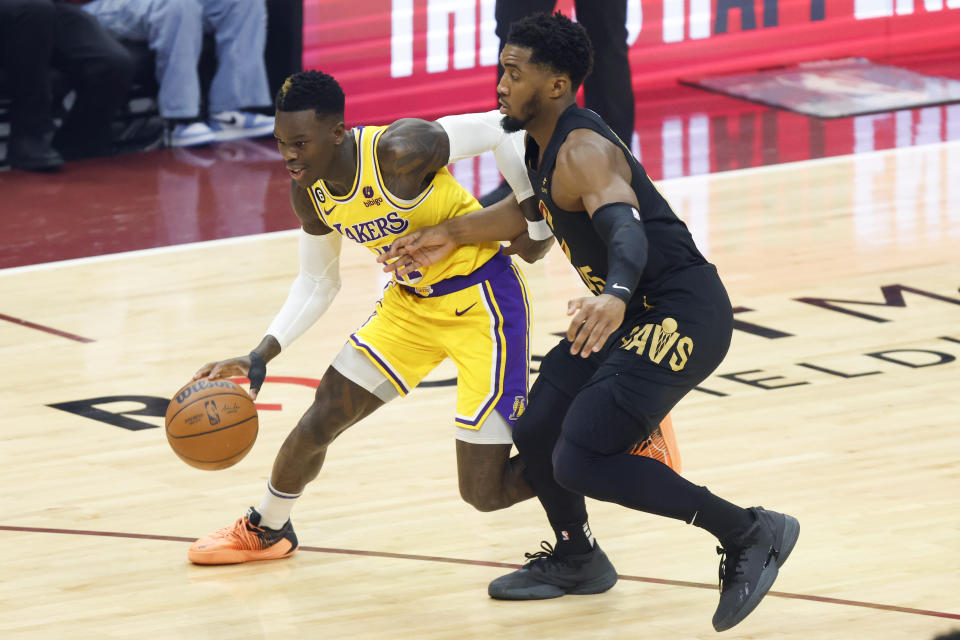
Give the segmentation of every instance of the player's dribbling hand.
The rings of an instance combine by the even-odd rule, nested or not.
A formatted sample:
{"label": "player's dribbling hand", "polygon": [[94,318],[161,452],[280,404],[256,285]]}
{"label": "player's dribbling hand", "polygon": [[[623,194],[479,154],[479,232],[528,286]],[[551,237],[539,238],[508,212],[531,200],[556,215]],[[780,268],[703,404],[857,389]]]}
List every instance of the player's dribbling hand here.
{"label": "player's dribbling hand", "polygon": [[623,321],[626,305],[621,299],[608,294],[578,298],[569,301],[567,315],[574,316],[566,334],[567,339],[572,342],[570,353],[585,358],[600,350],[613,331],[617,329]]}
{"label": "player's dribbling hand", "polygon": [[422,269],[427,266],[436,263],[453,250],[456,246],[452,239],[442,226],[431,226],[422,228],[401,237],[393,242],[385,253],[378,256],[377,261],[384,265],[383,272],[395,272],[397,277],[401,277],[413,271]]}
{"label": "player's dribbling hand", "polygon": [[[192,381],[199,380],[205,378],[211,380],[222,379],[232,377],[248,377],[250,372],[251,362],[250,356],[244,356],[221,361],[208,363],[201,367],[193,377]],[[250,388],[249,393],[251,399],[256,399],[259,389]]]}

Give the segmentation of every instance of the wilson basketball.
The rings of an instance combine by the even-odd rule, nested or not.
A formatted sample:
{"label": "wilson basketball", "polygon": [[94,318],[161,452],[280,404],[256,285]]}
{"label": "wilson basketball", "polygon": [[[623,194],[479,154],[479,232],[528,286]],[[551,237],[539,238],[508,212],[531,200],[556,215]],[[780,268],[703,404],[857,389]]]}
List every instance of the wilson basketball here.
{"label": "wilson basketball", "polygon": [[168,405],[165,421],[167,439],[174,452],[189,465],[206,470],[216,470],[229,467],[241,460],[252,448],[258,433],[258,418],[255,404],[241,387],[228,380],[204,380],[193,381],[180,389]]}

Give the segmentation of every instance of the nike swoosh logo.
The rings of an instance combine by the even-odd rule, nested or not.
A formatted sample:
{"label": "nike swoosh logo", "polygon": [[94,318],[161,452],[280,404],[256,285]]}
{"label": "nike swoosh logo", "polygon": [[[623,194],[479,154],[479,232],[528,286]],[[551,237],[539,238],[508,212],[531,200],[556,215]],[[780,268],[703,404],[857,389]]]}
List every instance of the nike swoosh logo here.
{"label": "nike swoosh logo", "polygon": [[330,215],[337,205],[333,205],[330,209],[323,209],[324,213],[324,215]]}
{"label": "nike swoosh logo", "polygon": [[613,283],[612,288],[622,289],[626,291],[629,291],[629,288],[627,287],[616,284],[614,284]]}
{"label": "nike swoosh logo", "polygon": [[455,310],[455,315],[457,316],[461,316],[468,312],[476,303],[473,303],[465,309],[461,311],[462,310]]}

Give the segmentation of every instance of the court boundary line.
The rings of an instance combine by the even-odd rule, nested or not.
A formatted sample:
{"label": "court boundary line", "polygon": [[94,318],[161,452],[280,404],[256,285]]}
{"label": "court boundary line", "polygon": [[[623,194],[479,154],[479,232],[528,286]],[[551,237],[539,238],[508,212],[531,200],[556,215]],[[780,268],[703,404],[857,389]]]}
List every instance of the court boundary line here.
{"label": "court boundary line", "polygon": [[[299,550],[308,552],[384,558],[499,568],[516,569],[521,568],[519,564],[424,555],[364,550],[301,546]],[[766,596],[788,599],[801,600],[829,604],[833,604],[916,615],[960,620],[960,613],[953,613],[830,597],[777,591],[770,590]],[[0,531],[92,536],[191,543],[196,539],[180,536],[105,531],[0,525]],[[624,575],[620,574],[619,579],[628,581],[662,585],[713,590],[717,589],[716,584],[638,576]]]}
{"label": "court boundary line", "polygon": [[[15,275],[22,273],[89,264],[203,248],[257,241],[263,239],[271,239],[296,235],[301,230],[297,228],[249,235],[208,240],[78,258],[0,269],[0,277]],[[846,160],[855,157],[886,156],[909,150],[929,150],[936,147],[947,148],[960,145],[960,140],[948,140],[908,146],[874,150],[753,167],[748,167],[716,172],[670,178],[654,181],[658,185],[671,185],[688,181],[715,178],[725,178],[813,166]]]}
{"label": "court boundary line", "polygon": [[9,322],[16,325],[44,332],[71,340],[83,343],[90,343],[95,342],[95,340],[57,329],[12,316],[0,313],[0,320]]}

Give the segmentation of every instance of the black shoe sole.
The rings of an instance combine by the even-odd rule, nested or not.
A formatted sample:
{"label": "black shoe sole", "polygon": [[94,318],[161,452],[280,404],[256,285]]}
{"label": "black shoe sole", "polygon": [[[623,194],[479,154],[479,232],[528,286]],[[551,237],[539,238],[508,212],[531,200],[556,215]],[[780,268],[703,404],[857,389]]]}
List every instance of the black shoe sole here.
{"label": "black shoe sole", "polygon": [[615,571],[610,574],[604,574],[592,580],[579,584],[575,588],[566,591],[566,594],[573,595],[585,595],[602,593],[612,588],[618,580],[618,576]]}
{"label": "black shoe sole", "polygon": [[788,515],[784,515],[785,521],[784,532],[778,547],[776,558],[778,568],[783,566],[795,546],[799,536],[800,529],[798,520]]}

